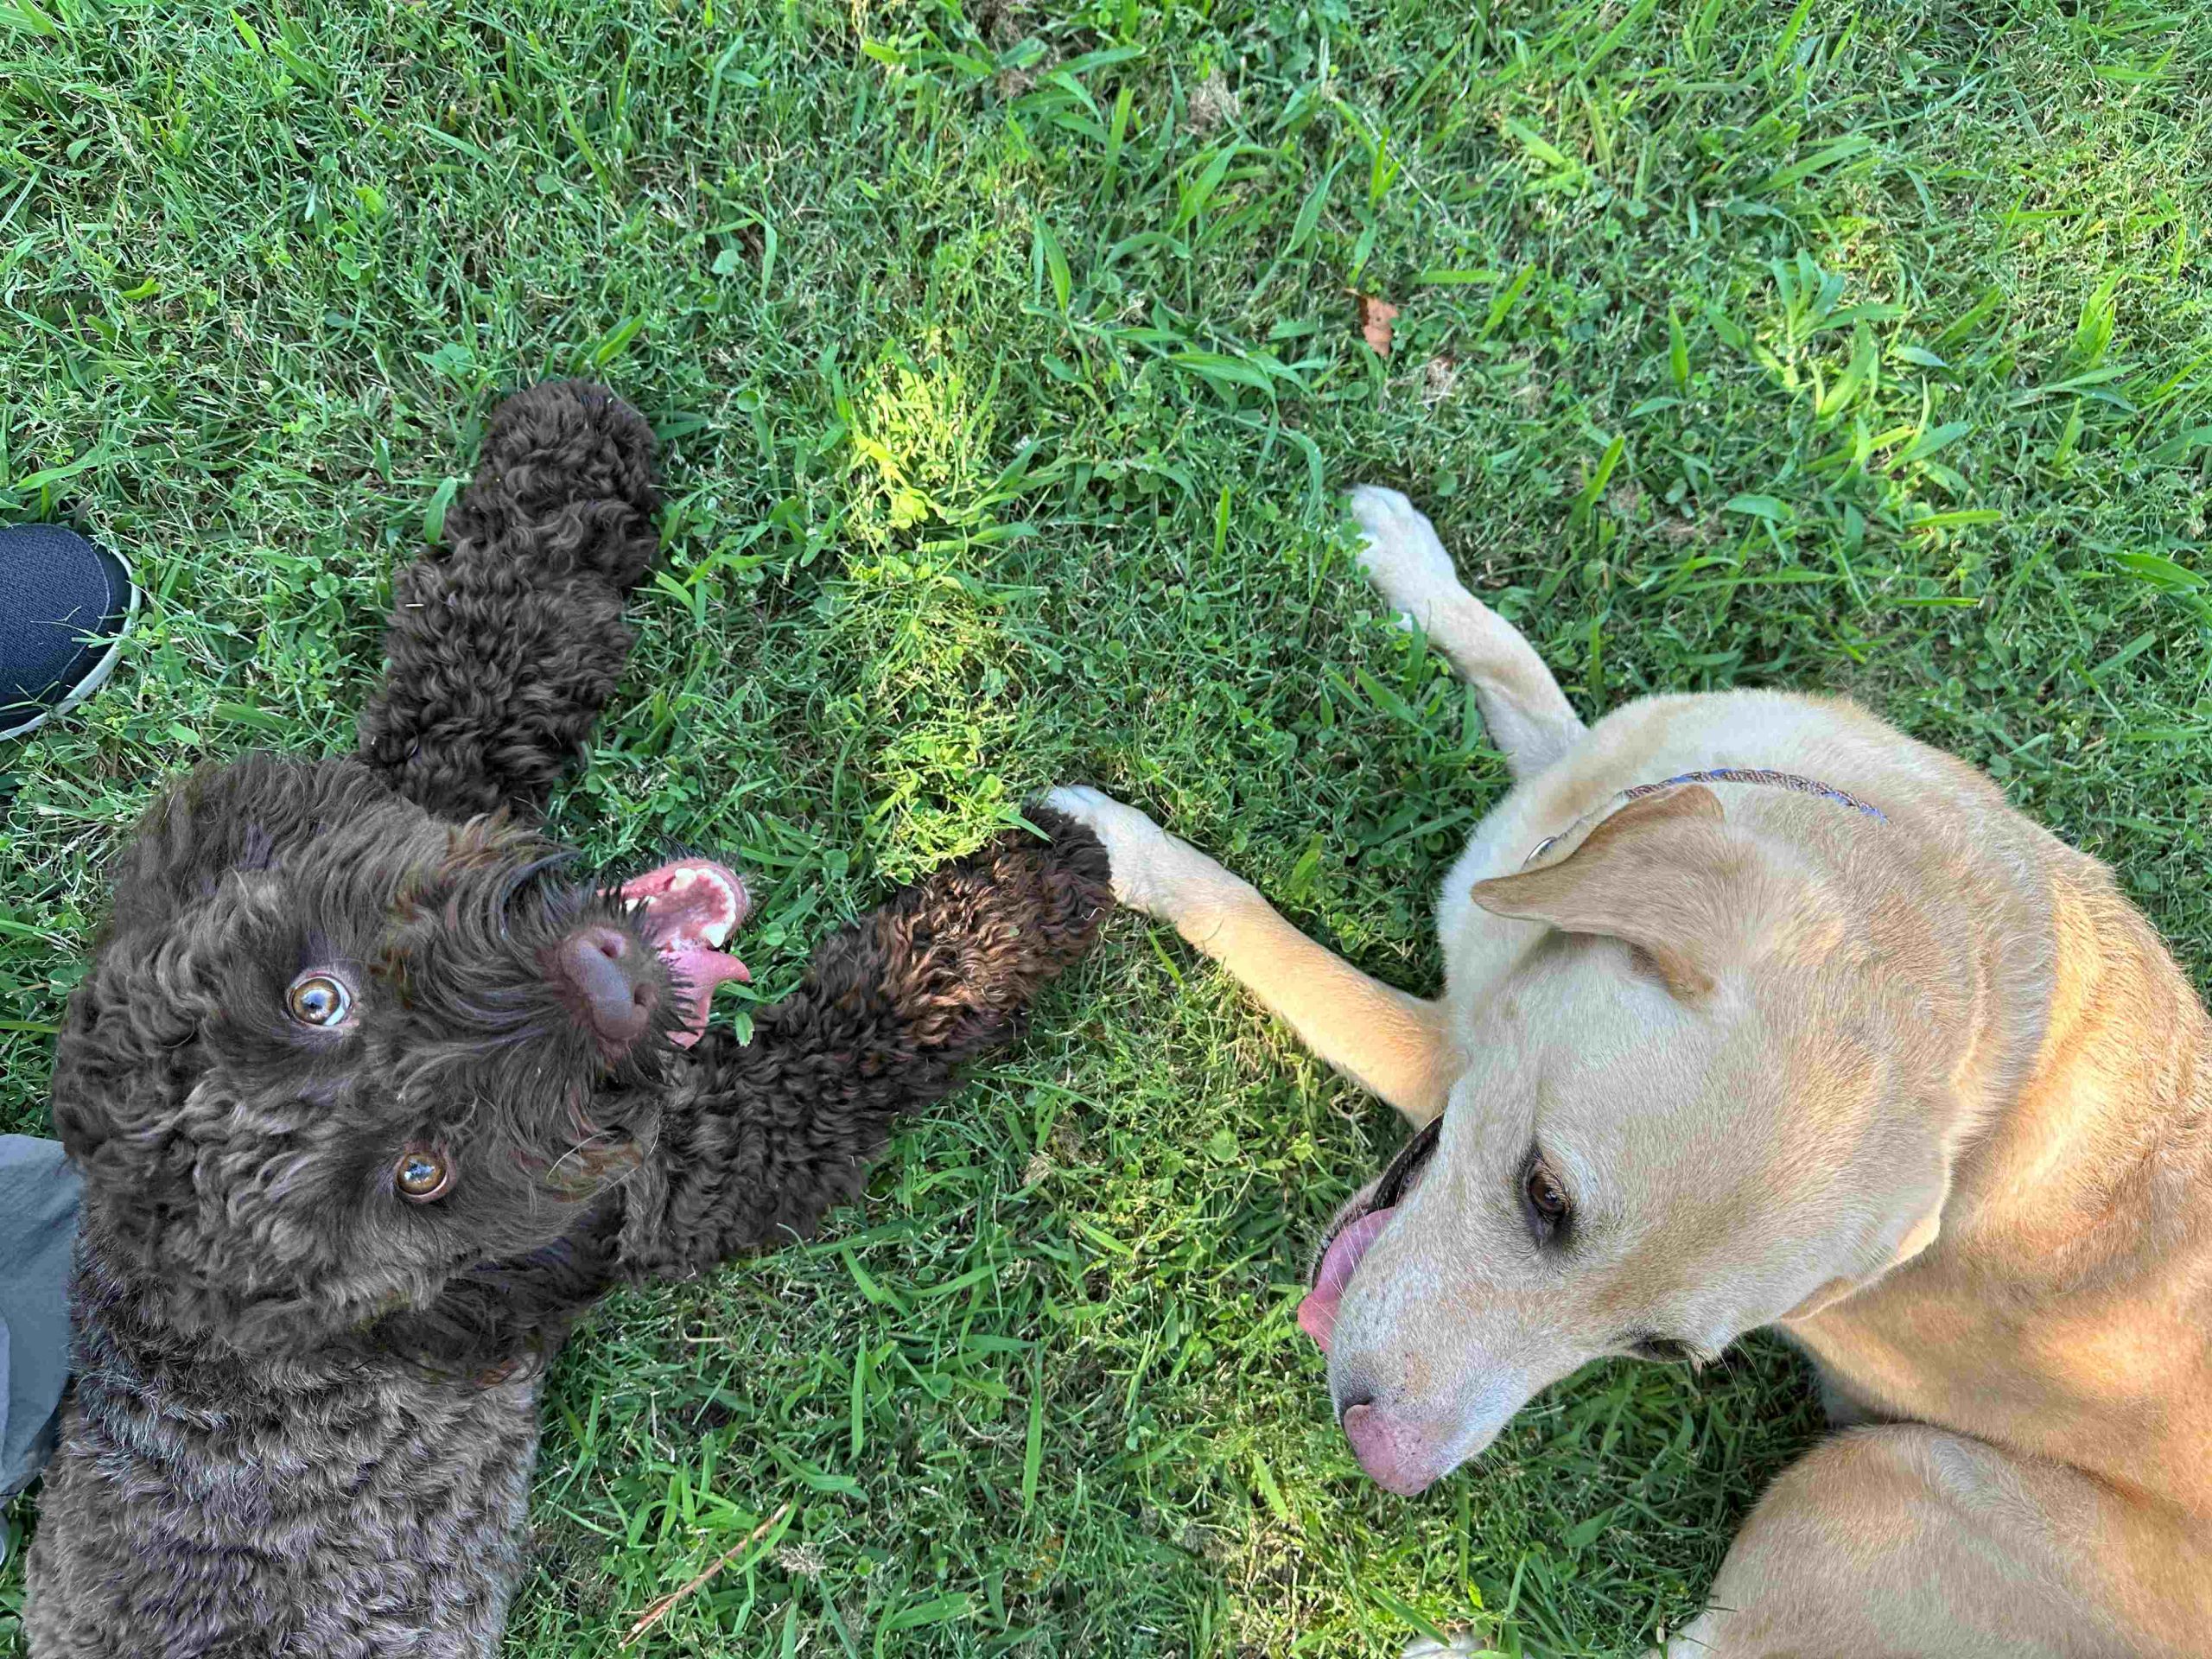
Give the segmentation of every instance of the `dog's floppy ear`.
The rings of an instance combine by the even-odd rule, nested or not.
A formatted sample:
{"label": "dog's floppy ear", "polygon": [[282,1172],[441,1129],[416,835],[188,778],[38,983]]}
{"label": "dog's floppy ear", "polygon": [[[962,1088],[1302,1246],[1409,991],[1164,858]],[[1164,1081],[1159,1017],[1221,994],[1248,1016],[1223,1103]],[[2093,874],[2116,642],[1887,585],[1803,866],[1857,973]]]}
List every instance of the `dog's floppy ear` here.
{"label": "dog's floppy ear", "polygon": [[1726,834],[1722,805],[1709,788],[1689,783],[1636,799],[1600,822],[1571,853],[1554,864],[1478,882],[1471,892],[1475,902],[1495,915],[1543,922],[1561,931],[1618,938],[1648,957],[1675,996],[1693,1001],[1711,990],[1720,960],[1744,928],[1744,918],[1726,900],[1745,866],[1745,849]]}
{"label": "dog's floppy ear", "polygon": [[394,798],[381,779],[355,761],[316,760],[264,753],[250,753],[226,764],[203,766],[168,787],[148,809],[115,869],[116,894],[110,935],[169,918],[176,903],[209,897],[232,871],[266,871],[294,844],[312,838],[325,823],[354,821],[375,805]]}

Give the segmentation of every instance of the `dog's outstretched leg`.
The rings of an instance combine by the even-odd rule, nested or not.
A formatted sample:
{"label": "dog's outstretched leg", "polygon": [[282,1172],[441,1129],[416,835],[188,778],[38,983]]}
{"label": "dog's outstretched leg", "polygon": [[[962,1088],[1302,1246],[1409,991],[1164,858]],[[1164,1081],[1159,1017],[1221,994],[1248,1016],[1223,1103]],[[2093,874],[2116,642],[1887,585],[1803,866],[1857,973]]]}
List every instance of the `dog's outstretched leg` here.
{"label": "dog's outstretched leg", "polygon": [[1194,946],[1217,959],[1281,1018],[1329,1065],[1391,1103],[1417,1128],[1439,1115],[1463,1064],[1449,1037],[1444,1005],[1412,996],[1372,978],[1300,933],[1251,886],[1188,843],[1166,832],[1146,814],[1085,785],[1053,789],[1046,798],[1050,806],[1088,827],[1109,849],[1115,897],[1122,904],[1171,924]]}
{"label": "dog's outstretched leg", "polygon": [[856,1194],[896,1116],[938,1100],[955,1085],[962,1065],[1011,1039],[1037,992],[1087,951],[1112,903],[1105,851],[1092,833],[1057,813],[1033,809],[1031,817],[1053,836],[1048,843],[1016,833],[938,871],[817,947],[798,990],[759,1014],[749,1046],[715,1028],[694,1048],[663,1120],[658,1152],[627,1188],[620,1255],[632,1274],[684,1274],[753,1247],[782,1243],[810,1232],[824,1210]]}
{"label": "dog's outstretched leg", "polygon": [[447,516],[444,548],[427,551],[396,575],[385,678],[359,719],[360,754],[402,793],[438,815],[462,817],[504,805],[537,811],[563,771],[576,757],[615,686],[633,639],[620,611],[658,550],[652,433],[640,416],[605,388],[585,381],[546,382],[511,397],[496,412],[483,443],[475,478]]}
{"label": "dog's outstretched leg", "polygon": [[1389,601],[1425,633],[1475,690],[1492,741],[1505,756],[1516,780],[1535,775],[1578,742],[1586,730],[1547,666],[1524,637],[1464,588],[1432,524],[1398,491],[1363,485],[1350,492],[1350,513],[1364,534],[1360,565]]}

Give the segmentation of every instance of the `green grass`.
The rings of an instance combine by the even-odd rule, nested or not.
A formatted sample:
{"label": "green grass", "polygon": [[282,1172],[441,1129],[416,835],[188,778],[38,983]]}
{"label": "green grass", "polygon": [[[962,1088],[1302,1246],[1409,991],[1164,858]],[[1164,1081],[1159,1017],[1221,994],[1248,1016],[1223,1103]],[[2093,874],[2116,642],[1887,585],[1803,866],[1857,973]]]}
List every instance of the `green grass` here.
{"label": "green grass", "polygon": [[[162,776],[254,745],[340,747],[372,669],[390,571],[436,518],[500,390],[550,372],[604,375],[666,436],[667,575],[634,607],[645,641],[591,771],[564,800],[560,828],[613,861],[672,840],[732,849],[766,895],[745,947],[766,995],[792,983],[809,941],[1065,779],[1114,788],[1253,878],[1305,927],[1391,981],[1430,985],[1432,887],[1504,779],[1464,690],[1376,610],[1332,527],[1334,491],[1361,478],[1398,483],[1433,512],[1471,581],[1531,634],[1586,711],[1651,690],[1769,683],[1847,690],[1994,771],[2022,806],[2112,861],[2186,955],[2202,963],[2211,594],[2199,564],[2212,441],[2212,22],[2188,4],[1695,1],[1468,6],[1461,0],[934,3],[181,4],[0,1],[0,518],[73,517],[130,554],[154,599],[119,679],[67,726],[0,755],[0,1123],[41,1123],[52,1027],[102,907],[101,864]],[[1319,1362],[1290,1321],[1315,1229],[1399,1134],[1171,936],[1124,918],[1014,1053],[902,1137],[870,1194],[822,1240],[685,1287],[613,1298],[568,1351],[553,1389],[514,1653],[608,1654],[639,1611],[793,1506],[637,1651],[782,1655],[1392,1654],[1417,1625],[1480,1624],[1508,1653],[1624,1653],[1690,1612],[1751,1496],[1815,1430],[1802,1373],[1761,1343],[1702,1376],[1608,1365],[1548,1392],[1478,1465],[1412,1503],[1363,1484],[1329,1421]],[[1359,340],[1355,289],[1402,307],[1387,362]],[[22,1586],[0,1576],[0,1646]]]}

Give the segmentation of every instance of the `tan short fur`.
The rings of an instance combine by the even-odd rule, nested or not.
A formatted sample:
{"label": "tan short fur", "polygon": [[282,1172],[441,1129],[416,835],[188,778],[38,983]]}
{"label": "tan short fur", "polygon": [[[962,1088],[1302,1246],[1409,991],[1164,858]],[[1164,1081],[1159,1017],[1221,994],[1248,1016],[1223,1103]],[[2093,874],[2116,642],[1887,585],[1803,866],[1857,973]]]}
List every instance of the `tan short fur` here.
{"label": "tan short fur", "polygon": [[[1322,1057],[1422,1123],[1449,1105],[1437,1151],[1348,1284],[1329,1359],[1334,1398],[1389,1414],[1409,1488],[1478,1453],[1534,1392],[1645,1332],[1713,1352],[1751,1328],[1777,1325],[1812,1357],[1840,1430],[1779,1478],[1737,1538],[1700,1619],[1669,1645],[1677,1656],[2208,1655],[2212,1646],[2212,1025],[2172,958],[2102,867],[2015,813],[1986,779],[1842,702],[1756,692],[1645,699],[1586,729],[1528,642],[1463,588],[1427,521],[1391,491],[1356,492],[1369,574],[1472,683],[1516,779],[1447,878],[1438,910],[1448,983],[1434,1001],[1382,987],[1296,932],[1249,887],[1129,808],[1085,789],[1055,797],[1105,838],[1122,899],[1173,924],[1283,1016]],[[1539,1248],[1516,1201],[1533,1150],[1573,1196],[1574,1231],[1566,1247]],[[1620,791],[1713,767],[1772,768],[1811,779],[1881,809],[1882,823],[1834,800],[1757,784],[1686,784],[1624,804]]]}

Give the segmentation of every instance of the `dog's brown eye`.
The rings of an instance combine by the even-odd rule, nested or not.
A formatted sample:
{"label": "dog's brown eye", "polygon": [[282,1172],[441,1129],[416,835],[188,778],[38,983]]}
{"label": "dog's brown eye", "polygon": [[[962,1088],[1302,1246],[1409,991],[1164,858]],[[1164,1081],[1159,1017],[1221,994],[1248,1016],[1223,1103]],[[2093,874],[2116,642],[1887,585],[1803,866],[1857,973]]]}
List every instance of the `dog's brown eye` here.
{"label": "dog's brown eye", "polygon": [[441,1151],[417,1147],[404,1153],[395,1168],[393,1182],[402,1195],[414,1202],[425,1203],[441,1198],[452,1187],[454,1177],[450,1162]]}
{"label": "dog's brown eye", "polygon": [[1532,1152],[1524,1167],[1523,1191],[1529,1221],[1540,1243],[1552,1242],[1568,1224],[1572,1207],[1564,1188],[1537,1154]]}
{"label": "dog's brown eye", "polygon": [[327,973],[309,973],[295,981],[288,991],[288,1005],[294,1018],[307,1025],[326,1028],[342,1024],[351,1011],[351,995],[342,982]]}
{"label": "dog's brown eye", "polygon": [[1539,1215],[1554,1224],[1566,1217],[1567,1203],[1565,1194],[1548,1172],[1540,1167],[1530,1174],[1529,1185],[1529,1201]]}

